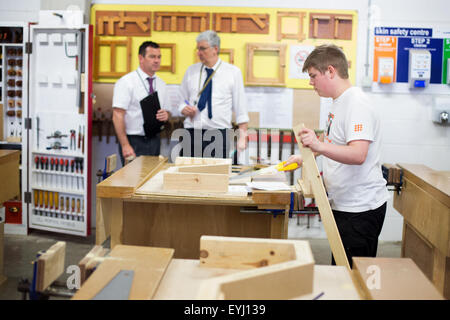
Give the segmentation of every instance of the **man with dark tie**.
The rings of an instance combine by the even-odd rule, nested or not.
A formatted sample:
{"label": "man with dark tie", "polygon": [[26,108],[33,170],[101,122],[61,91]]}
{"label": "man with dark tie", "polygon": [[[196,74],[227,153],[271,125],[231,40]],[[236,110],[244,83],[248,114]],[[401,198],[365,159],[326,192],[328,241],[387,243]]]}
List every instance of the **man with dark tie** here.
{"label": "man with dark tie", "polygon": [[170,117],[168,96],[165,82],[154,73],[159,70],[161,61],[161,54],[159,45],[151,41],[146,41],[141,44],[138,55],[139,61],[139,67],[135,70],[121,77],[115,84],[113,98],[113,121],[115,129],[119,142],[119,152],[123,165],[126,158],[133,158],[142,155],[153,155],[155,156],[160,154],[160,132],[164,124]]}
{"label": "man with dark tie", "polygon": [[[232,113],[235,113],[235,120],[239,127],[237,146],[238,151],[243,151],[247,146],[246,138],[249,117],[248,116],[242,74],[239,68],[223,61],[219,58],[220,46],[220,39],[216,32],[209,30],[200,34],[197,38],[197,52],[200,62],[190,66],[185,74],[180,87],[180,99],[179,110],[185,117],[184,126],[190,134],[191,147],[190,154],[182,149],[182,156],[220,157],[227,158],[229,153],[230,133],[232,126]],[[209,144],[221,145],[217,148],[210,148]],[[216,143],[218,138],[222,143]]]}

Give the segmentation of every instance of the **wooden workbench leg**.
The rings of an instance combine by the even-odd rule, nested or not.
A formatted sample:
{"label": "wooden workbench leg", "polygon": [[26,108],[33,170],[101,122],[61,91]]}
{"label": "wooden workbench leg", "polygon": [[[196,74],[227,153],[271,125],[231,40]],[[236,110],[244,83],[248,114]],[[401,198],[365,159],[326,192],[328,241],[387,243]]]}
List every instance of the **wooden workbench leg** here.
{"label": "wooden workbench leg", "polygon": [[285,210],[285,214],[283,215],[278,215],[275,217],[272,216],[271,221],[271,225],[270,238],[275,239],[287,239],[288,233],[288,229],[289,209],[290,205],[287,205]]}
{"label": "wooden workbench leg", "polygon": [[111,203],[112,199],[108,198],[97,198],[96,201],[96,245],[102,245],[110,235],[111,216],[110,212],[112,207]]}
{"label": "wooden workbench leg", "polygon": [[111,244],[110,246],[112,250],[117,244],[123,244],[123,199],[112,199],[111,202],[112,207],[111,208]]}

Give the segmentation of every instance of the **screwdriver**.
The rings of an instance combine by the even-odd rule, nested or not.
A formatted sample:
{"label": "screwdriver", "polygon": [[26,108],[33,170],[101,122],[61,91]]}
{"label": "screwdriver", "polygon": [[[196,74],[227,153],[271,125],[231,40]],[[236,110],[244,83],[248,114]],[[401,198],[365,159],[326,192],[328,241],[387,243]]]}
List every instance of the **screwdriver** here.
{"label": "screwdriver", "polygon": [[55,204],[55,210],[58,210],[59,208],[59,196],[58,192],[55,192],[54,198]]}
{"label": "screwdriver", "polygon": [[39,156],[37,156],[35,157],[36,169],[39,169]]}
{"label": "screwdriver", "polygon": [[77,213],[80,213],[80,200],[78,197],[77,202]]}
{"label": "screwdriver", "polygon": [[68,197],[66,197],[66,208],[65,208],[68,213],[70,210],[70,198]]}
{"label": "screwdriver", "polygon": [[75,211],[75,198],[72,198],[72,213],[76,212]]}
{"label": "screwdriver", "polygon": [[64,211],[64,198],[62,195],[60,198],[61,207],[61,211]]}
{"label": "screwdriver", "polygon": [[39,192],[39,207],[42,208],[43,206],[43,192],[41,189]]}
{"label": "screwdriver", "polygon": [[50,167],[52,171],[54,167],[54,158],[51,158],[50,161]]}
{"label": "screwdriver", "polygon": [[38,190],[34,190],[34,204],[35,208],[37,208],[39,203],[39,199],[38,194],[39,196],[39,192]]}
{"label": "screwdriver", "polygon": [[44,194],[44,200],[45,208],[48,208],[48,191],[45,191]]}
{"label": "screwdriver", "polygon": [[49,198],[50,208],[52,211],[53,207],[53,192],[49,192]]}

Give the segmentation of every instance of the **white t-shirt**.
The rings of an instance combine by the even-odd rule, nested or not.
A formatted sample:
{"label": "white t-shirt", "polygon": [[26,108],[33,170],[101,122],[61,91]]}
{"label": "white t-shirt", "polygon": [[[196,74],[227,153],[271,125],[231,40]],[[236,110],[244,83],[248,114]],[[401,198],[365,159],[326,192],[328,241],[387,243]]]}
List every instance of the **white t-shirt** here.
{"label": "white t-shirt", "polygon": [[[140,101],[149,95],[149,83],[147,79],[149,76],[139,68],[123,76],[117,81],[114,88],[112,107],[126,110],[125,119],[126,135],[145,135],[143,124],[144,123]],[[166,94],[166,83],[156,75],[154,75],[155,79],[153,81],[153,89],[158,92],[158,96],[161,108],[164,109],[169,110],[168,94]]]}
{"label": "white t-shirt", "polygon": [[332,209],[341,211],[354,212],[361,212],[375,209],[381,206],[389,197],[385,180],[382,175],[380,159],[381,145],[380,121],[377,112],[361,89],[356,87],[351,87],[334,100],[328,117],[325,135],[325,142],[337,145],[347,145],[350,141],[359,140],[366,140],[370,141],[368,152],[365,162],[360,165],[349,165],[340,163],[326,157],[323,160],[323,177]]}
{"label": "white t-shirt", "polygon": [[[234,111],[237,124],[245,123],[249,121],[247,110],[247,104],[243,82],[242,74],[239,68],[233,65],[219,59],[213,67],[215,72],[212,78],[212,119],[209,120],[207,106],[198,114],[193,119],[186,117],[184,124],[184,128],[209,129],[218,129],[231,128],[232,112]],[[180,103],[178,108],[180,113],[188,104],[192,106],[197,104],[199,99],[198,94],[202,88],[207,77],[206,69],[202,63],[197,63],[188,67],[181,84],[179,93]]]}

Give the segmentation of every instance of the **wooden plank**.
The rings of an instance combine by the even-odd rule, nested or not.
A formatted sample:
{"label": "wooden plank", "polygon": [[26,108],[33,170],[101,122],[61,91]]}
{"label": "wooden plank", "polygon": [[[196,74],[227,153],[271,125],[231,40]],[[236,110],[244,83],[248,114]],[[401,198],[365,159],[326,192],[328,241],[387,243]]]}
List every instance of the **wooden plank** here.
{"label": "wooden plank", "polygon": [[443,300],[442,296],[414,263],[410,258],[377,258],[353,257],[353,268],[360,281],[361,285],[370,299],[379,300]]}
{"label": "wooden plank", "polygon": [[[290,256],[294,258],[289,261],[281,261],[277,264],[260,266],[262,260],[264,265],[267,261],[267,252],[264,252],[264,245],[261,247],[255,247],[256,243],[251,244],[249,239],[236,239],[229,242],[224,238],[225,244],[223,245],[216,243],[210,249],[209,254],[214,254],[215,260],[212,265],[226,266],[227,262],[219,257],[221,253],[229,257],[239,255],[235,262],[230,264],[230,267],[244,267],[245,255],[250,255],[256,249],[262,256],[255,255],[251,262],[256,263],[255,268],[237,273],[223,276],[203,282],[199,290],[197,299],[225,299],[229,300],[258,299],[288,299],[312,292],[313,288],[313,278],[314,262],[310,247],[307,241],[284,240],[286,246],[292,248],[290,252],[286,253],[285,259]],[[271,245],[267,246],[267,242],[273,242],[280,243],[275,240],[261,240],[255,239],[255,242],[266,243],[266,250],[270,254],[281,249],[272,247]],[[241,241],[245,244],[240,252],[235,242]],[[211,252],[211,249],[219,251],[215,253]]]}
{"label": "wooden plank", "polygon": [[123,241],[123,199],[111,199],[111,210],[110,214],[111,218],[111,234],[110,247],[113,249],[116,245],[125,243]]}
{"label": "wooden plank", "polygon": [[231,174],[231,165],[227,164],[215,164],[211,165],[200,165],[186,166],[182,166],[178,168],[178,172],[200,173],[205,173],[226,174]]}
{"label": "wooden plank", "polygon": [[19,163],[20,151],[16,150],[0,150],[0,177],[2,177],[2,182],[0,185],[0,204],[3,204],[3,202],[10,200],[16,197],[20,197],[20,191],[19,182],[20,178],[19,169]]}
{"label": "wooden plank", "polygon": [[[350,270],[350,266],[342,242],[340,235],[335,222],[334,218],[326,193],[313,153],[310,148],[305,148],[299,138],[298,145],[303,161],[303,168],[306,168],[309,181],[310,181],[316,203],[319,209],[323,225],[335,260],[337,265],[345,266]],[[297,137],[302,128],[304,128],[304,124],[301,124],[294,127],[293,130]]]}
{"label": "wooden plank", "polygon": [[263,267],[297,259],[294,245],[288,241],[282,240],[275,240],[248,238],[230,237],[202,236],[200,239],[200,266],[204,267],[213,268],[250,269]]}
{"label": "wooden plank", "polygon": [[101,291],[114,277],[121,270],[134,270],[134,276],[129,296],[129,300],[141,300],[152,299],[161,280],[173,256],[174,250],[166,248],[154,248],[133,246],[117,245],[104,260],[73,297],[74,300],[86,300],[91,299]]}
{"label": "wooden plank", "polygon": [[37,270],[36,291],[41,292],[45,290],[58,278],[59,278],[64,271],[65,263],[65,256],[66,242],[62,241],[59,241],[48,249],[48,250],[39,257],[37,261]]}
{"label": "wooden plank", "polygon": [[226,158],[228,159],[216,158],[210,158],[190,157],[177,157],[175,160],[175,166],[190,165],[210,165],[223,164],[227,164],[231,165],[232,163],[232,159]]}
{"label": "wooden plank", "polygon": [[229,175],[227,174],[196,173],[176,172],[170,172],[166,171],[163,175],[163,190],[188,191],[200,192],[219,193],[224,193],[228,191]]}
{"label": "wooden plank", "polygon": [[96,198],[96,244],[101,245],[105,242],[110,235],[111,231],[111,216],[110,212],[112,211],[112,199],[108,198]]}
{"label": "wooden plank", "polygon": [[138,188],[159,171],[162,166],[166,163],[168,159],[164,157],[140,156],[126,166],[122,168],[96,186],[96,193],[97,197],[106,198],[127,198],[132,196],[137,188]]}
{"label": "wooden plank", "polygon": [[104,259],[103,258],[109,250],[104,248],[100,245],[96,245],[90,250],[86,256],[81,259],[78,265],[80,269],[80,284],[82,285],[86,280],[90,276],[94,270],[94,268],[98,266]]}
{"label": "wooden plank", "polygon": [[305,127],[312,129],[319,129],[320,113],[320,98],[318,94],[313,90],[301,89],[293,89],[293,100],[292,123],[296,124],[299,123],[304,123]]}

